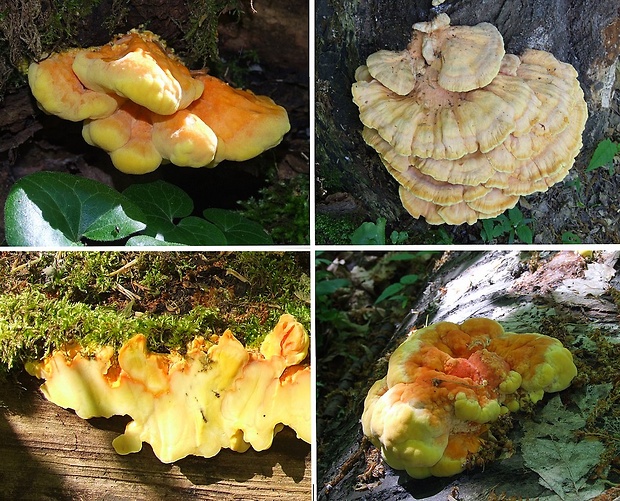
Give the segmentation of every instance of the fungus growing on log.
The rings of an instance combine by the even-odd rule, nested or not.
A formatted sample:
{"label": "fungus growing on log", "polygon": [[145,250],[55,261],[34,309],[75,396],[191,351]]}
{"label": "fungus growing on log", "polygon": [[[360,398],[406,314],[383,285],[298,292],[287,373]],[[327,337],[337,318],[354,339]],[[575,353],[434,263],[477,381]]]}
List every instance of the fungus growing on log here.
{"label": "fungus growing on log", "polygon": [[369,56],[365,65],[358,67],[352,88],[353,100],[359,108],[364,140],[377,151],[383,164],[400,185],[400,197],[405,208],[415,218],[424,217],[429,224],[472,224],[479,219],[492,218],[515,206],[521,196],[546,190],[566,176],[582,146],[581,136],[587,117],[587,107],[574,68],[544,51],[528,49],[520,56],[505,53],[501,33],[488,22],[471,26],[451,26],[447,14],[441,14],[431,21],[413,24],[413,37],[406,50],[397,52],[383,50]]}
{"label": "fungus growing on log", "polygon": [[32,63],[29,68],[29,85],[42,111],[73,121],[84,121],[83,137],[91,145],[100,147],[109,153],[115,167],[125,173],[142,174],[154,171],[164,160],[180,166],[199,167],[213,167],[223,160],[247,160],[280,143],[290,126],[286,110],[265,96],[257,96],[249,91],[235,89],[201,71],[192,74],[158,36],[148,31],[133,30],[117,37],[105,46],[86,49],[76,49],[54,54],[39,63]]}
{"label": "fungus growing on log", "polygon": [[395,469],[404,469],[414,478],[433,476],[451,476],[463,471],[468,463],[480,450],[489,425],[503,414],[517,411],[526,402],[537,402],[548,392],[556,392],[567,388],[577,373],[571,354],[557,339],[534,333],[519,334],[506,332],[498,322],[484,318],[472,318],[460,324],[441,322],[416,331],[394,351],[390,358],[387,375],[372,386],[365,401],[362,419],[363,432],[380,451],[386,462]]}
{"label": "fungus growing on log", "polygon": [[127,341],[116,355],[111,347],[99,347],[91,351],[76,344],[59,349],[42,361],[27,363],[26,368],[29,373],[47,381],[40,387],[47,399],[62,407],[74,409],[77,415],[83,418],[129,415],[132,419],[124,433],[112,442],[118,454],[138,453],[144,441],[151,445],[156,456],[163,462],[169,463],[190,455],[213,457],[224,447],[241,452],[248,450],[250,446],[259,451],[270,447],[274,436],[286,425],[296,431],[298,437],[309,443],[311,439],[310,367],[303,362],[308,353],[308,336],[304,328],[291,315],[285,314],[266,338],[259,352],[249,351],[227,330],[214,344],[199,336],[190,343],[185,356],[175,352],[160,354],[147,352],[145,336],[138,335]]}

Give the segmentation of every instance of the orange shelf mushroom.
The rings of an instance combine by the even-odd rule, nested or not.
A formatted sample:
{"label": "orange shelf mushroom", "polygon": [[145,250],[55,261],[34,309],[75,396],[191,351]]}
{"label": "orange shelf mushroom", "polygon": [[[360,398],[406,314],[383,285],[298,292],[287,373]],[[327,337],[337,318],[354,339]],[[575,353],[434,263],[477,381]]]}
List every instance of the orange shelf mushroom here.
{"label": "orange shelf mushroom", "polygon": [[71,408],[82,418],[128,415],[132,418],[124,433],[112,442],[119,455],[141,451],[143,441],[151,445],[156,456],[163,462],[169,463],[190,455],[213,457],[224,447],[243,453],[251,447],[259,451],[269,448],[275,435],[286,425],[295,430],[299,438],[309,443],[311,439],[310,367],[304,361],[308,354],[308,336],[304,328],[290,315],[283,315],[272,332],[268,334],[259,352],[249,351],[227,330],[214,345],[200,336],[189,344],[185,356],[175,352],[160,354],[147,352],[145,336],[138,335],[127,341],[116,355],[111,347],[101,347],[91,350],[78,345],[66,346],[41,361],[27,363],[26,368],[29,373],[47,381],[40,387],[47,399],[64,408]]}
{"label": "orange shelf mushroom", "polygon": [[152,32],[134,30],[124,35],[116,38],[107,45],[78,51],[72,66],[73,71],[81,82],[88,88],[98,92],[118,94],[158,114],[170,115],[181,109],[185,108],[202,94],[203,86],[201,82],[192,78],[189,71],[171,50],[166,49],[165,42]]}
{"label": "orange shelf mushroom", "polygon": [[267,96],[258,96],[247,90],[236,89],[214,77],[197,71],[193,76],[204,84],[204,93],[187,108],[207,124],[215,133],[218,139],[217,149],[214,160],[215,165],[224,160],[243,161],[254,157],[262,152],[279,144],[286,133],[291,129],[286,111]]}
{"label": "orange shelf mushroom", "polygon": [[108,116],[115,111],[124,99],[118,96],[94,91],[85,87],[72,70],[72,64],[79,49],[72,49],[62,53],[56,53],[39,63],[31,64],[28,71],[28,79],[31,90],[40,108],[48,114],[53,114],[70,121],[81,121],[87,118],[100,118]]}
{"label": "orange shelf mushroom", "polygon": [[520,56],[505,53],[501,33],[488,22],[472,26],[451,26],[447,14],[440,14],[433,21],[413,24],[413,37],[406,50],[397,52],[383,50],[369,56],[365,65],[358,67],[352,88],[353,100],[359,108],[364,140],[378,152],[383,164],[400,185],[400,197],[404,206],[414,218],[424,217],[429,224],[472,224],[479,219],[494,217],[515,206],[521,196],[546,190],[566,176],[582,146],[581,136],[587,117],[587,107],[574,68],[544,51],[528,49]]}
{"label": "orange shelf mushroom", "polygon": [[133,31],[117,37],[105,46],[86,49],[75,49],[51,55],[48,59],[30,65],[29,72],[30,87],[42,110],[72,121],[84,120],[83,137],[91,145],[100,147],[109,153],[115,167],[125,173],[142,174],[153,171],[163,162],[168,161],[178,166],[213,167],[223,160],[243,161],[279,144],[290,128],[287,111],[267,97],[236,89],[202,72],[191,73],[157,35],[147,31]]}
{"label": "orange shelf mushroom", "polygon": [[518,334],[505,332],[500,323],[484,318],[472,318],[460,324],[441,322],[416,331],[394,351],[390,358],[387,375],[372,386],[365,401],[362,419],[363,432],[380,451],[386,462],[395,469],[404,469],[411,477],[451,476],[464,471],[468,462],[482,447],[482,439],[490,424],[503,414],[517,411],[525,401],[538,402],[546,392],[556,392],[567,388],[577,373],[571,354],[557,339],[535,333]]}

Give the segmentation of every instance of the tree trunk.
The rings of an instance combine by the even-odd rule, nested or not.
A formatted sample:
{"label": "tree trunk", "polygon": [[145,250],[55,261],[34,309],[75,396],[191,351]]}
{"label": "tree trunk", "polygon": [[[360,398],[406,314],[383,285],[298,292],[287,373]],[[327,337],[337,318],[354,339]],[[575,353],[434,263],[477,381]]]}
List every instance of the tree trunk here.
{"label": "tree trunk", "polygon": [[[410,41],[412,23],[430,20],[441,12],[446,12],[454,25],[472,25],[485,21],[496,25],[503,36],[507,53],[521,54],[526,47],[547,50],[577,69],[588,105],[589,117],[583,137],[584,147],[568,177],[545,193],[528,196],[521,204],[522,212],[534,219],[535,243],[562,242],[562,234],[567,231],[577,234],[583,242],[620,242],[616,215],[617,207],[618,181],[601,169],[584,173],[594,148],[604,137],[620,138],[612,129],[620,123],[616,76],[620,43],[620,3],[591,0],[449,0],[437,7],[431,7],[431,0],[381,2],[374,0],[369,2],[321,0],[317,2],[316,40],[317,54],[317,137],[316,146],[318,213],[374,221],[379,217],[387,218],[389,229],[406,230],[416,243],[438,243],[432,227],[410,217],[401,206],[397,191],[398,186],[382,165],[376,153],[362,141],[358,110],[350,98],[355,69],[372,53],[381,49],[403,50]],[[480,242],[481,226],[480,221],[473,226],[445,227],[454,243]]]}
{"label": "tree trunk", "polygon": [[[384,499],[424,499],[428,501],[445,501],[451,494],[454,499],[489,499],[494,492],[498,499],[517,498],[536,498],[550,493],[539,484],[538,474],[525,467],[520,450],[520,429],[529,418],[522,411],[514,415],[515,427],[508,436],[514,441],[514,454],[507,459],[500,459],[453,477],[414,480],[403,471],[397,471],[382,463],[375,448],[362,437],[360,421],[365,397],[371,385],[386,374],[388,357],[413,328],[441,321],[460,323],[470,317],[484,317],[496,319],[510,332],[538,332],[560,338],[571,349],[580,372],[566,393],[569,400],[579,385],[595,384],[596,371],[610,363],[601,354],[589,359],[579,342],[600,331],[605,339],[618,342],[618,262],[620,253],[601,253],[588,259],[575,252],[516,252],[452,252],[444,256],[444,264],[431,274],[418,301],[411,305],[410,313],[394,331],[391,338],[375,331],[367,340],[367,351],[374,354],[375,359],[351,365],[349,373],[343,376],[341,386],[355,374],[359,392],[349,391],[354,396],[340,403],[340,413],[327,416],[318,415],[319,459],[318,489],[319,500]],[[345,392],[335,388],[325,388],[328,398]],[[320,372],[316,377],[320,385],[322,379]],[[617,343],[613,353],[617,360]]]}

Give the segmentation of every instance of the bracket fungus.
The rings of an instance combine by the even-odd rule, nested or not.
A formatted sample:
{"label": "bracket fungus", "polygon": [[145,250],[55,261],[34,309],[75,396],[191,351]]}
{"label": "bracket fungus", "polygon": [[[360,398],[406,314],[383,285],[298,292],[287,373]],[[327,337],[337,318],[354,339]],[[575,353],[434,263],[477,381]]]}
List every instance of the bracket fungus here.
{"label": "bracket fungus", "polygon": [[111,347],[100,347],[90,351],[76,344],[55,351],[44,360],[26,364],[28,373],[47,380],[41,388],[47,399],[64,408],[71,408],[82,418],[128,415],[132,418],[124,433],[112,442],[119,455],[141,451],[143,441],[151,445],[156,456],[163,462],[170,463],[191,454],[207,457],[215,456],[223,447],[244,453],[251,447],[259,451],[269,448],[275,435],[286,425],[295,430],[299,438],[309,443],[311,439],[310,367],[304,361],[308,354],[308,335],[302,325],[286,313],[265,340],[259,352],[248,351],[228,329],[214,344],[199,336],[191,342],[185,355],[174,352],[167,354],[150,353],[146,348],[146,338],[142,335],[135,336],[125,343],[116,355]]}
{"label": "bracket fungus", "polygon": [[115,167],[125,173],[142,174],[153,171],[163,162],[168,161],[178,166],[199,167],[213,167],[224,160],[240,161],[249,159],[280,143],[290,126],[286,110],[265,96],[257,96],[248,90],[235,89],[201,71],[192,73],[158,36],[151,32],[134,30],[118,36],[107,45],[56,53],[41,62],[31,64],[28,71],[29,84],[40,108],[47,113],[72,121],[84,121],[83,136],[87,142],[108,152]]}
{"label": "bracket fungus", "polygon": [[581,137],[587,117],[587,108],[575,69],[547,52],[528,49],[520,56],[505,53],[502,36],[493,25],[484,22],[474,26],[451,26],[448,15],[441,14],[431,21],[413,24],[413,37],[406,50],[398,52],[383,50],[369,56],[365,64],[357,69],[352,90],[353,100],[359,109],[364,141],[377,151],[388,172],[398,181],[401,203],[414,218],[424,217],[429,224],[472,224],[479,219],[492,218],[515,206],[520,197],[536,192],[543,192],[566,176],[582,146]]}
{"label": "bracket fungus", "polygon": [[472,318],[460,324],[441,322],[416,331],[394,351],[390,358],[387,375],[372,386],[365,401],[362,419],[363,432],[380,451],[386,462],[395,469],[404,469],[414,478],[451,476],[461,472],[481,449],[490,424],[504,414],[516,411],[527,402],[537,402],[548,392],[556,392],[567,388],[577,373],[571,354],[557,339],[536,333],[507,333],[498,322],[483,318]]}

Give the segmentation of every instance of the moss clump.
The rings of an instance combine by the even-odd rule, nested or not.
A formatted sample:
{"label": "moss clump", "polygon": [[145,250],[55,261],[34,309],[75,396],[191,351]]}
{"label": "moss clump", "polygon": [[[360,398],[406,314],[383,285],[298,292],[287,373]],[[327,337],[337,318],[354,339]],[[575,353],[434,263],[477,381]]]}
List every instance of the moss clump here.
{"label": "moss clump", "polygon": [[315,219],[315,228],[316,240],[318,244],[329,245],[351,245],[351,236],[359,224],[354,221],[353,218],[337,218],[324,214],[316,214]]}
{"label": "moss clump", "polygon": [[189,20],[184,29],[185,35],[184,39],[188,47],[185,57],[189,64],[198,64],[203,67],[207,66],[207,62],[218,57],[218,35],[217,30],[219,17],[223,14],[229,14],[239,18],[243,10],[242,3],[238,0],[190,0],[186,2],[189,13]]}
{"label": "moss clump", "polygon": [[10,2],[0,12],[0,101],[2,101],[5,89],[10,82],[24,82],[24,78],[19,75],[24,72],[30,61],[40,59],[45,53],[61,49],[70,45],[77,45],[77,37],[79,29],[84,29],[86,19],[101,0],[43,0],[39,2]]}
{"label": "moss clump", "polygon": [[213,325],[218,320],[218,312],[198,306],[186,315],[131,315],[127,309],[119,310],[104,306],[90,307],[82,303],[72,303],[65,298],[51,299],[44,294],[34,290],[29,290],[19,294],[5,294],[0,297],[0,361],[9,369],[29,359],[43,356],[66,343],[77,340],[86,347],[108,345],[119,348],[124,341],[139,333],[147,336],[149,348],[158,351],[174,349],[183,349],[188,340],[198,335],[209,335],[215,333]]}

